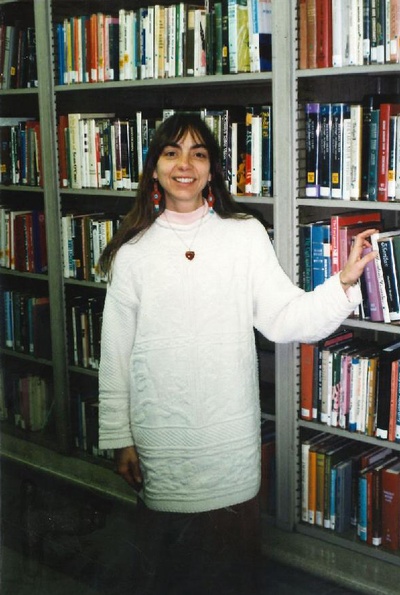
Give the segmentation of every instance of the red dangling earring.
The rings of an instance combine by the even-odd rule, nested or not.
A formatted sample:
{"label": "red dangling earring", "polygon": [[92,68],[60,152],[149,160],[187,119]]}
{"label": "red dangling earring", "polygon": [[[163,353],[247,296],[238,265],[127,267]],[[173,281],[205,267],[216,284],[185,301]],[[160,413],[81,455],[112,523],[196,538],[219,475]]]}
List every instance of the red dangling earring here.
{"label": "red dangling earring", "polygon": [[159,205],[161,196],[158,184],[158,180],[155,178],[153,181],[153,190],[151,193],[151,200],[153,204],[153,209],[155,213],[159,213]]}
{"label": "red dangling earring", "polygon": [[215,199],[214,195],[213,195],[211,187],[211,183],[209,181],[208,185],[208,189],[207,202],[209,207],[209,211],[211,215],[212,214],[215,212],[213,206],[214,208]]}

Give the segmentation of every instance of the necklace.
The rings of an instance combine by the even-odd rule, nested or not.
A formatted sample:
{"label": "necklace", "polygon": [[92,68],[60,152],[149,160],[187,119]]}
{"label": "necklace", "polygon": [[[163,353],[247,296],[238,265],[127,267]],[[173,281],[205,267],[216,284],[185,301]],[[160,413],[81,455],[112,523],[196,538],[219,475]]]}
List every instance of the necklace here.
{"label": "necklace", "polygon": [[192,248],[199,232],[203,222],[203,220],[207,211],[205,211],[201,217],[200,222],[196,229],[195,234],[189,246],[178,233],[174,227],[173,227],[168,219],[166,211],[164,211],[164,216],[167,223],[169,227],[174,233],[178,239],[182,242],[186,249],[185,253],[185,257],[190,261],[195,258],[195,252]]}

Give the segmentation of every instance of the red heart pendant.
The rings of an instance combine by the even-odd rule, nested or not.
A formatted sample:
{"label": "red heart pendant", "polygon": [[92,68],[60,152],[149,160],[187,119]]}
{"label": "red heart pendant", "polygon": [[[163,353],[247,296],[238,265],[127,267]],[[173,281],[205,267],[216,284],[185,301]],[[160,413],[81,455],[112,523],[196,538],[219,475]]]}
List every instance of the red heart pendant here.
{"label": "red heart pendant", "polygon": [[193,251],[186,251],[185,255],[187,259],[191,261],[192,260],[193,260],[195,256],[195,252]]}

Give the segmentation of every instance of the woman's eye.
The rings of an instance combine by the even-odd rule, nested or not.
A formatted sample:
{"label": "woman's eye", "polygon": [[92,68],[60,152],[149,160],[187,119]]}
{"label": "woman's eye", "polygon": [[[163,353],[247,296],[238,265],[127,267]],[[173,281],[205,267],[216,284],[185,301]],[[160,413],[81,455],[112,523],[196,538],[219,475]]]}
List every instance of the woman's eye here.
{"label": "woman's eye", "polygon": [[200,151],[195,153],[195,157],[199,159],[206,159],[208,158],[208,154],[204,152]]}

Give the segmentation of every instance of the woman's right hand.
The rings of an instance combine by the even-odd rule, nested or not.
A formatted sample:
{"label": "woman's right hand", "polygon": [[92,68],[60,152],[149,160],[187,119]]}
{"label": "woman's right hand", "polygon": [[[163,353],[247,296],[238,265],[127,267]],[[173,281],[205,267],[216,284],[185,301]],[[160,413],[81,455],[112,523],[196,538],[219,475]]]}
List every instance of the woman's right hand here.
{"label": "woman's right hand", "polygon": [[142,487],[143,481],[140,465],[139,457],[136,448],[132,446],[127,447],[115,450],[116,472],[124,478],[127,483],[133,487],[136,491],[140,491]]}

